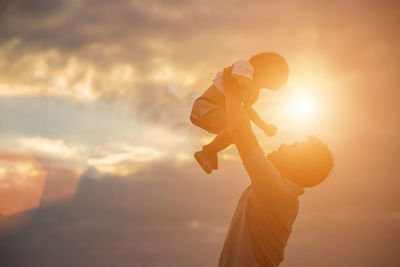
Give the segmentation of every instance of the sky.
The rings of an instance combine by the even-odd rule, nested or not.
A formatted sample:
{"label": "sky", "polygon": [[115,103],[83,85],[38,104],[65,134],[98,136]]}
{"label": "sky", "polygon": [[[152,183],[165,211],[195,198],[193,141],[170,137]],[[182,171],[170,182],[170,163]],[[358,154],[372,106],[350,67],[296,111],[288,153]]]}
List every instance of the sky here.
{"label": "sky", "polygon": [[[253,126],[264,152],[268,153],[281,145],[303,140],[310,135],[315,135],[326,143],[332,152],[335,165],[328,179],[319,186],[307,190],[300,200],[300,211],[287,246],[283,266],[400,266],[400,226],[397,163],[400,158],[398,88],[400,80],[399,47],[400,5],[395,1],[315,1],[285,0],[281,1],[137,0],[56,0],[50,1],[0,0],[0,215],[0,232],[7,235],[0,239],[1,249],[15,255],[25,255],[39,266],[51,265],[54,255],[68,255],[75,259],[74,266],[93,265],[89,258],[97,252],[122,265],[134,262],[138,266],[215,266],[235,205],[249,182],[233,145],[219,154],[220,169],[208,177],[193,160],[192,153],[211,140],[213,136],[191,124],[189,118],[192,103],[211,83],[217,72],[239,59],[247,59],[257,52],[274,51],[286,58],[290,69],[288,84],[278,91],[263,90],[255,108],[265,121],[278,125],[277,136],[269,138]],[[88,245],[86,255],[74,249],[76,243]],[[49,237],[39,245],[35,240],[38,234]],[[100,247],[95,236],[100,236],[106,245]],[[39,246],[41,253],[26,254]],[[57,247],[49,236],[59,237]],[[4,256],[11,264],[16,258]]]}

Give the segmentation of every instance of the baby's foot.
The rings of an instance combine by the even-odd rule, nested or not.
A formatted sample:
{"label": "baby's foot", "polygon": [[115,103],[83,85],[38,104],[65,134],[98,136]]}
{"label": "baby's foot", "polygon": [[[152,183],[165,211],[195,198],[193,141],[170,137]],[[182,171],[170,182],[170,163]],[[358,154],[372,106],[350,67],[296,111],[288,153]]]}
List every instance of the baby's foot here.
{"label": "baby's foot", "polygon": [[218,158],[217,153],[212,153],[206,152],[208,158],[213,170],[217,170],[218,168]]}
{"label": "baby's foot", "polygon": [[197,161],[204,171],[209,174],[212,172],[213,167],[206,154],[204,151],[198,151],[194,153],[194,156]]}
{"label": "baby's foot", "polygon": [[206,146],[203,146],[202,154],[203,152],[204,154],[204,156],[208,158],[208,160],[210,163],[213,170],[217,170],[218,168],[218,158],[217,153],[211,150]]}

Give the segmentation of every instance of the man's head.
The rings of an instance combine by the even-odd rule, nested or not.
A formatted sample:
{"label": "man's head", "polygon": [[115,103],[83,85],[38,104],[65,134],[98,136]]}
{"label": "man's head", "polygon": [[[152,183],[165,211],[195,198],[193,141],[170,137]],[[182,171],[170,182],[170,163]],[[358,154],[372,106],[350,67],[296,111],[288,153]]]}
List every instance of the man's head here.
{"label": "man's head", "polygon": [[289,68],[287,63],[283,57],[276,53],[270,52],[264,52],[252,56],[249,60],[250,64],[254,67],[254,71],[253,78],[256,85],[259,89],[264,88],[272,90],[276,90],[282,87],[286,82],[288,78],[289,72]]}
{"label": "man's head", "polygon": [[333,158],[326,144],[323,143],[315,137],[309,137],[305,142],[297,142],[291,145],[281,145],[279,148],[268,155],[268,159],[271,160],[285,178],[290,180],[303,187],[312,187],[322,182],[329,174],[333,166]]}

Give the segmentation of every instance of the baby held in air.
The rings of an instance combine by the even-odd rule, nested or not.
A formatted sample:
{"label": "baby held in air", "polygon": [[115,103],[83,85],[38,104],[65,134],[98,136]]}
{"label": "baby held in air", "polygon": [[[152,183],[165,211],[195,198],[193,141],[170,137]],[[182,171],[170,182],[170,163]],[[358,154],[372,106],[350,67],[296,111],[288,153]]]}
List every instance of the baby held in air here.
{"label": "baby held in air", "polygon": [[217,153],[223,150],[232,143],[225,121],[225,104],[223,76],[227,75],[236,80],[236,86],[239,92],[243,106],[251,120],[270,137],[276,135],[277,127],[273,125],[265,123],[253,108],[253,104],[258,100],[261,89],[276,90],[282,87],[287,82],[289,70],[288,66],[284,58],[278,54],[270,52],[265,52],[254,55],[248,60],[239,60],[227,68],[217,74],[211,86],[198,98],[194,101],[190,118],[193,124],[209,132],[217,135],[210,143],[204,146],[201,150],[194,153],[196,159],[205,172],[210,173],[218,168],[218,160]]}

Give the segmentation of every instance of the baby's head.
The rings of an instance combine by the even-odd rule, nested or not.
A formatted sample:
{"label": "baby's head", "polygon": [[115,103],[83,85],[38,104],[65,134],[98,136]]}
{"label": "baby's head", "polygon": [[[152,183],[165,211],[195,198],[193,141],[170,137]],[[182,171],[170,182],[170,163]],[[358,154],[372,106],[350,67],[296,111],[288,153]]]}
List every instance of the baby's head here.
{"label": "baby's head", "polygon": [[249,60],[250,64],[254,67],[254,71],[253,78],[256,85],[259,89],[264,88],[272,90],[276,90],[282,87],[286,82],[288,78],[289,70],[288,65],[286,61],[283,57],[276,53],[270,52],[264,52],[252,56]]}

